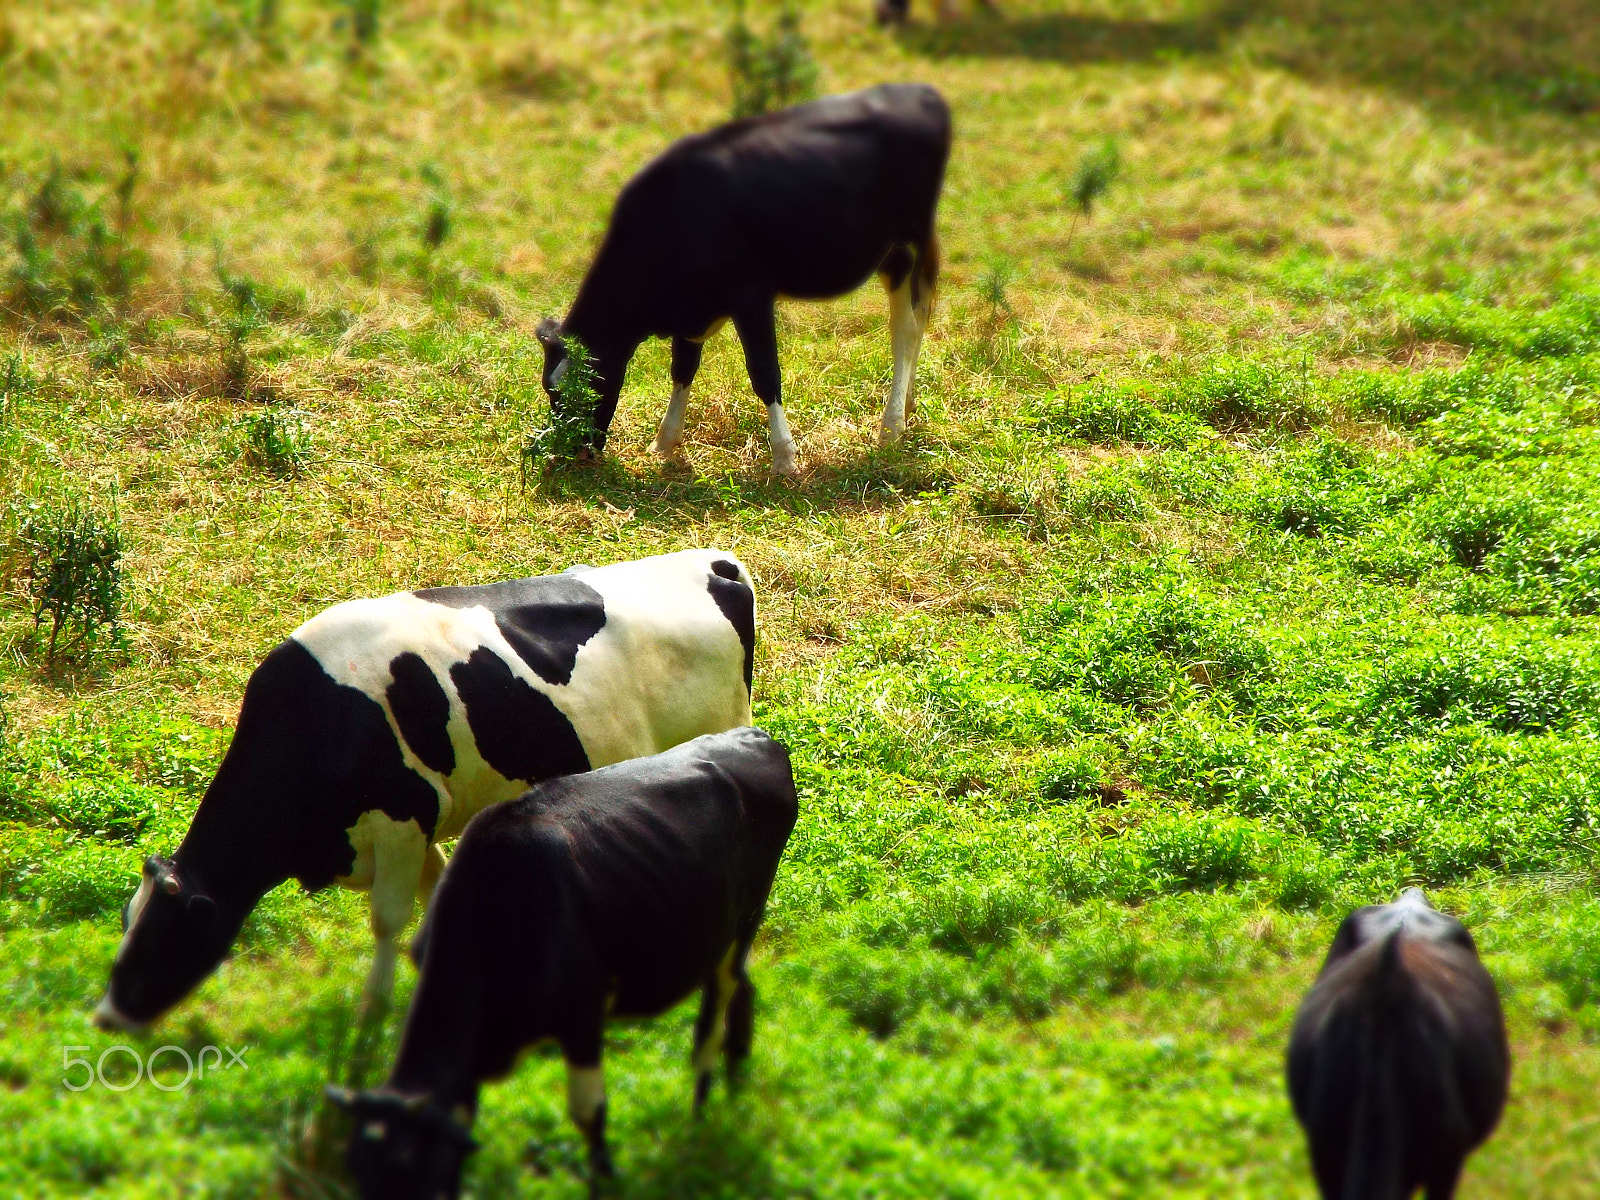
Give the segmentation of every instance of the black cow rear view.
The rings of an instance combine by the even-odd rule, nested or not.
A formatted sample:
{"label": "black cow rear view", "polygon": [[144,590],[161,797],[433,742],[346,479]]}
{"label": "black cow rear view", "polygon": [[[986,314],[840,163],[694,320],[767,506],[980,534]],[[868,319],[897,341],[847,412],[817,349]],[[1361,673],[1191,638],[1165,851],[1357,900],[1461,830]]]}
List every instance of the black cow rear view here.
{"label": "black cow rear view", "polygon": [[569,1113],[586,1136],[594,1176],[610,1175],[601,1056],[605,1019],[654,1016],[700,989],[702,1006],[695,1028],[695,1108],[705,1100],[716,1060],[725,1050],[731,1077],[751,1051],[754,994],[744,965],[798,809],[788,751],[761,731],[749,727],[695,739],[661,754],[542,783],[521,798],[487,808],[469,823],[444,873],[414,950],[421,972],[393,1071],[384,1087],[355,1096],[330,1088],[330,1095],[355,1115],[348,1162],[364,1196],[388,1200],[455,1195],[472,1141],[469,1134],[481,1082],[507,1075],[526,1046],[554,1039],[567,1063]]}
{"label": "black cow rear view", "polygon": [[1296,1015],[1288,1056],[1288,1082],[1294,1109],[1308,1136],[1314,1173],[1324,1200],[1404,1200],[1423,1187],[1428,1200],[1450,1200],[1467,1155],[1486,1140],[1499,1119],[1508,1091],[1510,1061],[1501,1006],[1493,981],[1480,962],[1471,935],[1457,919],[1435,911],[1420,890],[1412,888],[1393,904],[1362,907],[1342,923],[1319,977]]}
{"label": "black cow rear view", "polygon": [[794,446],[783,411],[775,323],[776,299],[826,299],[850,292],[878,272],[889,290],[893,377],[880,428],[883,442],[899,437],[913,401],[915,366],[933,300],[938,268],[935,214],[951,141],[950,111],[936,90],[926,85],[884,85],[738,121],[680,140],[636,175],[620,194],[602,245],[563,323],[541,322],[538,335],[545,348],[544,385],[557,406],[557,388],[569,362],[565,339],[578,338],[591,353],[599,401],[594,415],[592,448],[603,449],[629,362],[639,345],[651,336],[671,338],[674,391],[653,447],[663,458],[672,454],[682,436],[685,408],[706,340],[731,318],[740,338],[752,387],[767,405],[774,470],[788,475],[797,470]]}

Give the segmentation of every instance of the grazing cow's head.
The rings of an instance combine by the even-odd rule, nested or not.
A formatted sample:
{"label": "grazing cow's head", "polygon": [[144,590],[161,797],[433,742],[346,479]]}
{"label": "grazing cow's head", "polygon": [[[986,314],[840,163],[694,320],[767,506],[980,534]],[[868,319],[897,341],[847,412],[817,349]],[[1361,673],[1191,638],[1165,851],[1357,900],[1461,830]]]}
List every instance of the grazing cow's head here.
{"label": "grazing cow's head", "polygon": [[545,318],[536,331],[545,356],[541,383],[549,400],[554,428],[579,435],[582,445],[568,449],[582,459],[603,449],[609,417],[602,417],[597,392],[606,389],[597,372],[597,362],[593,349],[576,338],[567,336],[553,319]]}
{"label": "grazing cow's head", "polygon": [[554,404],[558,396],[560,384],[571,363],[569,352],[558,323],[553,318],[546,318],[540,321],[536,329],[536,335],[544,351],[545,358],[542,376],[542,385]]}
{"label": "grazing cow's head", "polygon": [[214,900],[186,882],[170,860],[152,855],[145,860],[141,884],[123,910],[123,939],[112,968],[110,985],[94,1016],[101,1028],[140,1031],[177,1003],[213,970],[225,955],[243,919],[226,919]]}
{"label": "grazing cow's head", "polygon": [[353,1125],[347,1152],[347,1164],[364,1200],[448,1200],[457,1196],[466,1158],[479,1147],[463,1125],[428,1095],[404,1095],[378,1089],[357,1093],[331,1086],[326,1089],[327,1098],[351,1115]]}

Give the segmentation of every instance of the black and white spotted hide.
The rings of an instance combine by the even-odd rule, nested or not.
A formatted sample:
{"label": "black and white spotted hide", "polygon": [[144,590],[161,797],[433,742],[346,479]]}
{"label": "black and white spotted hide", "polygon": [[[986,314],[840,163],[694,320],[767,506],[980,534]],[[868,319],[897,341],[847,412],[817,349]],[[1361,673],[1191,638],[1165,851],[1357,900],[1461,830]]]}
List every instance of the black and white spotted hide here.
{"label": "black and white spotted hide", "polygon": [[658,752],[698,736],[748,724],[755,620],[753,582],[737,559],[718,550],[698,550],[478,587],[437,588],[339,604],[309,620],[269,653],[248,682],[234,739],[178,851],[169,859],[152,856],[124,913],[124,935],[97,1018],[107,1027],[142,1028],[175,1005],[216,967],[262,894],[291,877],[313,891],[333,883],[369,891],[377,954],[365,989],[368,1000],[386,999],[392,984],[397,939],[419,897],[426,903],[444,862],[437,843],[454,837],[483,806],[519,795],[532,783]]}

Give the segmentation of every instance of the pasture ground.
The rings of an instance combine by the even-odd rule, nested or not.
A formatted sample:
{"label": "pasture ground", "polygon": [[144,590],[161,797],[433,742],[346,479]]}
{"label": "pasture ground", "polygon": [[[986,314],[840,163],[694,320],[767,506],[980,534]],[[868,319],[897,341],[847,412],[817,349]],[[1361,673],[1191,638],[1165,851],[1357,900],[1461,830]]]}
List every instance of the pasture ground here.
{"label": "pasture ground", "polygon": [[[143,854],[174,847],[226,743],[243,682],[264,650],[334,600],[712,544],[738,551],[761,582],[757,718],[796,751],[804,809],[757,954],[758,1034],[750,1088],[689,1121],[689,1011],[612,1035],[607,1064],[623,1196],[1309,1196],[1303,1148],[1281,1091],[1281,1053],[1292,1011],[1344,909],[1418,882],[1471,925],[1505,996],[1517,1056],[1512,1100],[1499,1135],[1469,1166],[1463,1196],[1583,1197],[1600,1191],[1600,625],[1600,36],[1585,0],[1433,6],[1420,0],[1002,1],[1003,14],[879,32],[861,0],[824,0],[803,10],[826,90],[918,78],[945,90],[959,131],[941,218],[946,268],[910,439],[874,447],[890,360],[881,294],[783,310],[782,353],[804,478],[769,478],[763,421],[730,336],[713,342],[695,394],[684,462],[660,466],[646,449],[667,392],[665,346],[637,359],[604,464],[520,475],[519,447],[544,414],[532,324],[569,300],[619,184],[668,141],[726,113],[725,8],[692,0],[416,0],[406,3],[109,1],[0,5],[0,506],[0,1193],[227,1197],[337,1194],[298,1166],[298,1129],[336,1063],[370,946],[358,897],[279,890],[251,918],[237,955],[145,1045],[245,1047],[247,1060],[178,1091],[64,1087],[63,1055],[96,1059],[118,1041],[89,1027]],[[18,533],[32,510],[75,496],[121,523],[128,594],[120,640],[50,658],[29,614]],[[469,1187],[477,1197],[581,1195],[579,1139],[563,1120],[559,1062],[540,1053],[485,1096]],[[1079,156],[1114,137],[1123,170],[1090,219],[1074,219],[1062,190]],[[375,8],[377,38],[357,47],[350,20]]]}

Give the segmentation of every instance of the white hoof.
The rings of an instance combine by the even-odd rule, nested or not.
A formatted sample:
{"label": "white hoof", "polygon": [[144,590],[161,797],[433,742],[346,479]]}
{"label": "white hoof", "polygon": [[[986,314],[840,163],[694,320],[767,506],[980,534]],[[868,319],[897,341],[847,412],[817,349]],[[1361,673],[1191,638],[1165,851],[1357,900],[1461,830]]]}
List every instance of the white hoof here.
{"label": "white hoof", "polygon": [[796,478],[800,474],[796,458],[791,455],[775,459],[772,468],[775,474],[787,478]]}
{"label": "white hoof", "polygon": [[658,437],[652,445],[652,452],[658,457],[664,460],[673,459],[678,449],[679,441],[664,442]]}

